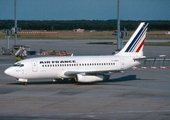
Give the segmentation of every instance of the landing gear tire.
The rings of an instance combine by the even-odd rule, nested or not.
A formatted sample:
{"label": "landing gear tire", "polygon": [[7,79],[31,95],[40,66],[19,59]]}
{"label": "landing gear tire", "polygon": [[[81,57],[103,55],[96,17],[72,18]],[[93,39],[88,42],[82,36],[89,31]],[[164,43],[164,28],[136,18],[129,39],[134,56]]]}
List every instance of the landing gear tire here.
{"label": "landing gear tire", "polygon": [[26,86],[26,85],[29,83],[25,82],[22,84]]}
{"label": "landing gear tire", "polygon": [[73,78],[71,78],[70,82],[73,83],[77,83],[75,79]]}

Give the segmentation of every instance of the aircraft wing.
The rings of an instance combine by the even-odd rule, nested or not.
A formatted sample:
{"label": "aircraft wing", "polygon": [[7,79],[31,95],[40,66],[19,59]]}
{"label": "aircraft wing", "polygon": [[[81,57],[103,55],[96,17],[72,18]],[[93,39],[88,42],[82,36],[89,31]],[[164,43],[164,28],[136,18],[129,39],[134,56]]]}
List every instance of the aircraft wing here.
{"label": "aircraft wing", "polygon": [[65,75],[69,76],[72,75],[70,76],[78,74],[93,75],[100,75],[109,74],[122,72],[119,70],[114,70],[110,71],[106,70],[107,71],[102,70],[104,71],[69,71],[65,72]]}

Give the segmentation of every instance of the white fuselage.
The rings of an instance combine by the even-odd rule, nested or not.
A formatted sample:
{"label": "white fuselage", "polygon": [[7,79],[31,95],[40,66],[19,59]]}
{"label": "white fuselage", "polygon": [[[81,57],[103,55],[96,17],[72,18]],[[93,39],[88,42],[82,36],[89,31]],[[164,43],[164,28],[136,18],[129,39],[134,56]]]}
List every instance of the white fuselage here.
{"label": "white fuselage", "polygon": [[75,76],[73,75],[67,75],[67,73],[71,72],[76,74],[80,73],[95,72],[93,73],[106,72],[112,72],[125,70],[139,64],[139,62],[135,61],[134,61],[132,57],[125,57],[127,58],[111,55],[107,55],[103,56],[83,56],[55,57],[46,57],[32,58],[20,61],[16,63],[4,72],[11,76],[16,78],[27,79],[47,78],[72,78]]}

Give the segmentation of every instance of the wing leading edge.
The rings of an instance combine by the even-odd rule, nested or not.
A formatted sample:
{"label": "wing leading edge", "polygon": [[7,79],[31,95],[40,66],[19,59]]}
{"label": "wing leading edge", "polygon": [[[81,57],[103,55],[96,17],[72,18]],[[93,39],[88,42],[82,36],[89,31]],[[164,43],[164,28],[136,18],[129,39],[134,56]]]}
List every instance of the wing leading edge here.
{"label": "wing leading edge", "polygon": [[118,73],[122,71],[120,70],[109,70],[111,71],[105,70],[101,70],[103,71],[97,70],[99,71],[69,71],[65,72],[65,75],[68,76],[74,76],[78,74],[87,75],[103,75],[107,74]]}

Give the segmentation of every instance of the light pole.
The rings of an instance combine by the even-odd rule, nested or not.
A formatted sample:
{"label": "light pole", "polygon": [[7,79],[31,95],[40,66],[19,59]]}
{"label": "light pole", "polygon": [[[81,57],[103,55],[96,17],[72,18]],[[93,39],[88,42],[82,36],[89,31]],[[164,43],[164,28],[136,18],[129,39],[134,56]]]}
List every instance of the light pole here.
{"label": "light pole", "polygon": [[17,24],[16,11],[16,0],[14,0],[14,45],[17,45]]}
{"label": "light pole", "polygon": [[123,46],[122,39],[120,39],[120,6],[119,8],[120,4],[119,6],[120,2],[121,1],[117,0],[117,51],[120,51],[121,50]]}
{"label": "light pole", "polygon": [[6,50],[7,54],[8,54],[10,50],[9,45],[10,47],[9,42],[9,40],[11,32],[8,28],[6,35],[7,39],[7,52]]}

